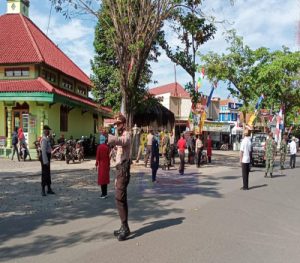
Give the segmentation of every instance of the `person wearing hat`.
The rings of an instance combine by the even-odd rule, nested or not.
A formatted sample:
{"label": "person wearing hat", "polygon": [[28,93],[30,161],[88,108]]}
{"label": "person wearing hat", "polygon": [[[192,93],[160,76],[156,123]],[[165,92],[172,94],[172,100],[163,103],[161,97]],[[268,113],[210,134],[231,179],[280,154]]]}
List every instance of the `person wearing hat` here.
{"label": "person wearing hat", "polygon": [[289,144],[290,150],[290,167],[291,169],[295,168],[296,156],[297,150],[296,141],[295,143],[296,139],[293,135],[292,140]]}
{"label": "person wearing hat", "polygon": [[112,147],[114,147],[114,151],[116,151],[114,160],[114,164],[110,164],[112,168],[115,164],[116,171],[115,182],[115,199],[117,208],[121,221],[121,226],[119,230],[114,230],[114,235],[121,241],[125,240],[130,234],[130,230],[128,224],[128,214],[127,191],[127,187],[129,183],[130,179],[130,169],[131,155],[130,157],[131,140],[130,133],[126,131],[126,118],[120,113],[116,118],[114,125],[116,125],[116,131],[115,135],[109,135],[108,140],[108,144]]}
{"label": "person wearing hat", "polygon": [[41,156],[39,156],[40,162],[41,162],[42,172],[41,182],[42,190],[42,196],[46,196],[45,188],[47,185],[47,194],[56,194],[52,191],[51,186],[51,178],[50,167],[51,151],[51,147],[49,137],[51,128],[47,125],[43,125],[43,135],[40,142],[41,146]]}
{"label": "person wearing hat", "polygon": [[244,134],[244,137],[241,143],[240,150],[240,161],[242,169],[243,187],[240,189],[243,190],[249,190],[249,182],[250,162],[251,142],[250,138],[248,129],[247,131],[246,129],[243,134]]}

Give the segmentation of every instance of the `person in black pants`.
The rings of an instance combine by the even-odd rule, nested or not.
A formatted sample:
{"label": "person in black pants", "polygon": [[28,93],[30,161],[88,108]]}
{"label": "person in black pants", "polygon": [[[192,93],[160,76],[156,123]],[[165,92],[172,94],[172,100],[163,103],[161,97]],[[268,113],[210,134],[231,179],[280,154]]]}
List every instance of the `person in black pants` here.
{"label": "person in black pants", "polygon": [[159,147],[158,142],[155,136],[154,135],[152,142],[151,156],[151,160],[152,178],[152,182],[156,182],[156,177],[157,171],[159,167]]}
{"label": "person in black pants", "polygon": [[242,168],[243,186],[241,189],[242,190],[248,190],[249,188],[249,183],[248,185],[249,180],[250,164],[251,143],[248,130],[245,130],[244,133],[244,138],[241,144],[240,151],[240,161]]}
{"label": "person in black pants", "polygon": [[56,194],[52,191],[51,186],[51,174],[50,169],[51,149],[49,137],[50,131],[51,130],[49,126],[45,125],[43,128],[44,131],[43,136],[41,140],[41,156],[39,156],[40,162],[41,162],[42,172],[41,182],[42,190],[42,196],[46,196],[45,188],[47,185],[47,194]]}
{"label": "person in black pants", "polygon": [[18,148],[17,146],[18,142],[18,137],[17,128],[16,128],[12,135],[12,143],[13,151],[11,160],[15,159],[14,158],[15,152],[17,155],[18,161],[20,161],[20,158]]}

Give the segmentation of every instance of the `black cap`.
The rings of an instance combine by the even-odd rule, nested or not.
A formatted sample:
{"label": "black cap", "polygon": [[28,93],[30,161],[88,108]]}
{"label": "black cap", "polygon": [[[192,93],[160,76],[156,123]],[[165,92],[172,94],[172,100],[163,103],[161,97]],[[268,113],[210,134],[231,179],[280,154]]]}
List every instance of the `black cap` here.
{"label": "black cap", "polygon": [[51,129],[48,125],[44,125],[43,128],[43,130],[51,130]]}

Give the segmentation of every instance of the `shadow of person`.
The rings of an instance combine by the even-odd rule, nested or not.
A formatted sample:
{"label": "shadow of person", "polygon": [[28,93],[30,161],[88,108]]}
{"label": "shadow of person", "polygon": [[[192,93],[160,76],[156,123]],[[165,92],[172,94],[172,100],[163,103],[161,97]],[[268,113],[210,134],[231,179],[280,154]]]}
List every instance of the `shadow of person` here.
{"label": "shadow of person", "polygon": [[268,186],[268,184],[264,184],[262,185],[258,185],[250,187],[249,186],[249,190],[250,190],[254,189]]}
{"label": "shadow of person", "polygon": [[275,174],[277,175],[273,175],[272,178],[283,177],[287,176],[285,175],[287,174]]}
{"label": "shadow of person", "polygon": [[186,217],[178,217],[180,218],[167,219],[155,221],[148,223],[144,224],[145,226],[133,232],[132,233],[130,237],[127,239],[132,239],[147,234],[147,233],[162,229],[170,227],[181,224],[185,218]]}

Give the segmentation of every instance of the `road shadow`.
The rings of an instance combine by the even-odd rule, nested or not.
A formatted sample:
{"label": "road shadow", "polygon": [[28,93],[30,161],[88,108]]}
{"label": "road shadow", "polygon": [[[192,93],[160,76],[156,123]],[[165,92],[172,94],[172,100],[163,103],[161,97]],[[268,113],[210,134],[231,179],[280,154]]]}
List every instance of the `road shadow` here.
{"label": "road shadow", "polygon": [[276,174],[271,176],[273,177],[271,178],[275,178],[284,177],[287,175],[285,174]]}
{"label": "road shadow", "polygon": [[145,226],[133,232],[129,239],[133,239],[139,237],[148,233],[163,229],[178,225],[183,223],[185,217],[180,217],[178,218],[166,219],[154,221],[142,225],[146,225]]}
{"label": "road shadow", "polygon": [[266,187],[269,185],[267,184],[261,184],[263,185],[258,185],[249,187],[249,190],[257,189],[258,188]]}

